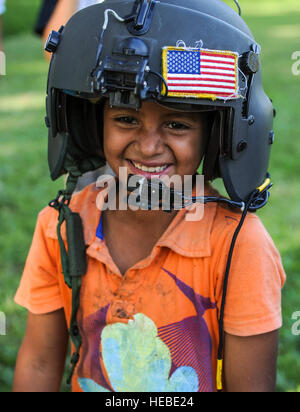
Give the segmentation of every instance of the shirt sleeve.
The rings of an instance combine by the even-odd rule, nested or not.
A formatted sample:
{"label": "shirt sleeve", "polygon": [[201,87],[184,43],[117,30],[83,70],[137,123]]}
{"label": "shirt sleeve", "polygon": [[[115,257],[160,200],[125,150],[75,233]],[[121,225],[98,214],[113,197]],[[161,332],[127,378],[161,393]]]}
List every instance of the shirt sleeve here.
{"label": "shirt sleeve", "polygon": [[63,300],[59,284],[59,276],[57,262],[57,245],[55,239],[48,238],[46,235],[46,229],[48,225],[49,213],[44,210],[39,215],[36,226],[31,247],[28,255],[23,274],[19,287],[15,296],[15,302],[20,305],[26,308],[33,314],[46,314],[63,308]]}
{"label": "shirt sleeve", "polygon": [[[238,336],[252,336],[267,333],[279,329],[282,325],[281,296],[281,291],[286,279],[280,255],[270,236],[257,216],[251,215],[245,221],[237,240],[233,255],[229,278],[224,317],[224,329],[227,333]],[[222,271],[219,275],[218,286],[218,306],[220,310],[224,276],[228,254],[233,234],[232,230],[230,236],[227,236],[226,254],[223,253]]]}

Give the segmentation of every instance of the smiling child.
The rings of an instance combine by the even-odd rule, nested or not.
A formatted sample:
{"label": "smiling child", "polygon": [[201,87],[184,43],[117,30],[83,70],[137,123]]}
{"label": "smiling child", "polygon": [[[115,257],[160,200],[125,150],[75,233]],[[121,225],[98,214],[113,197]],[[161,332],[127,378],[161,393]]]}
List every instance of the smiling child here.
{"label": "smiling child", "polygon": [[[49,129],[49,163],[52,180],[68,172],[66,188],[39,215],[31,248],[15,301],[28,309],[27,329],[17,360],[14,383],[14,391],[58,391],[61,384],[70,333],[72,341],[71,375],[73,392],[158,392],[275,391],[278,332],[281,326],[281,291],[285,278],[280,256],[271,238],[254,212],[267,203],[271,184],[267,169],[272,128],[273,108],[261,85],[258,45],[243,20],[220,0],[130,1],[107,1],[78,12],[63,29],[50,35],[46,48],[53,53],[49,74],[46,123]],[[125,185],[131,176],[140,177],[140,189],[155,190],[153,179],[178,178],[183,182],[194,181],[203,162],[204,183],[202,199],[194,193],[188,200],[181,191],[182,208],[171,207],[168,212],[162,209],[104,208],[105,200],[110,193],[95,182],[74,194],[77,181],[82,174],[106,165],[112,172],[111,180],[116,183],[120,180],[121,170],[125,171]],[[215,177],[222,177],[229,198],[221,197],[210,183]],[[203,218],[191,222],[188,218],[198,201],[204,208]],[[172,186],[161,189],[171,191]]]}

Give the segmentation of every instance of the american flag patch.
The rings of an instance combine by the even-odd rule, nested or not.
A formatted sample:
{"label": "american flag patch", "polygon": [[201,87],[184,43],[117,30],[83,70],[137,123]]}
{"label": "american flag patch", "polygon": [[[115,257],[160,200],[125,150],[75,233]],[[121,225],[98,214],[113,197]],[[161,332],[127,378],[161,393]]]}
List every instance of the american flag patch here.
{"label": "american flag patch", "polygon": [[[205,98],[214,100],[219,99],[232,99],[239,98],[238,91],[238,54],[230,51],[224,51],[200,49],[190,49],[178,47],[167,47],[163,49],[163,75],[168,87],[168,96],[173,97]],[[166,94],[166,87],[164,86],[163,94]]]}

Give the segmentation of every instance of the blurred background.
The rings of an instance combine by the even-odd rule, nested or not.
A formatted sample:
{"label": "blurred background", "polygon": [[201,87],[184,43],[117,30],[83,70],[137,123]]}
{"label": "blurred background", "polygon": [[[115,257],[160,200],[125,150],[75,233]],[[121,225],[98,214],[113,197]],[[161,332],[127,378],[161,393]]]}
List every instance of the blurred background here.
{"label": "blurred background", "polygon": [[[6,76],[0,76],[0,311],[6,316],[6,336],[0,336],[0,392],[11,391],[15,360],[24,334],[26,323],[26,311],[15,304],[13,298],[19,282],[32,238],[38,212],[45,207],[63,185],[62,179],[54,183],[50,180],[47,163],[47,131],[44,123],[45,111],[44,107],[48,65],[43,55],[41,38],[32,33],[41,4],[41,0],[7,0],[3,23],[4,50],[6,55]],[[272,99],[277,111],[277,117],[275,122],[276,142],[273,148],[270,170],[274,184],[270,203],[259,214],[280,252],[288,278],[283,294],[283,306],[284,326],[281,332],[278,369],[278,381],[277,388],[279,392],[300,391],[300,325],[296,327],[295,313],[300,311],[300,138],[300,0],[240,0],[244,18],[262,47],[262,58],[265,90]],[[297,51],[299,65],[291,56]],[[227,4],[235,8],[234,1],[227,0]],[[293,63],[299,72],[292,73]]]}

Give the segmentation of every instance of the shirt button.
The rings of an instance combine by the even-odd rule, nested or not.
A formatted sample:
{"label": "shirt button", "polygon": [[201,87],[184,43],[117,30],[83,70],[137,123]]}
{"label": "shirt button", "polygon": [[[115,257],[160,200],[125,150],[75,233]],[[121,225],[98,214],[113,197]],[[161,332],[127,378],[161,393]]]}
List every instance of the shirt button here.
{"label": "shirt button", "polygon": [[126,278],[131,279],[135,276],[133,275],[135,275],[133,270],[131,270],[126,273]]}
{"label": "shirt button", "polygon": [[132,295],[134,293],[130,290],[126,289],[122,290],[123,289],[119,290],[119,294],[122,299],[126,298],[125,299]]}

